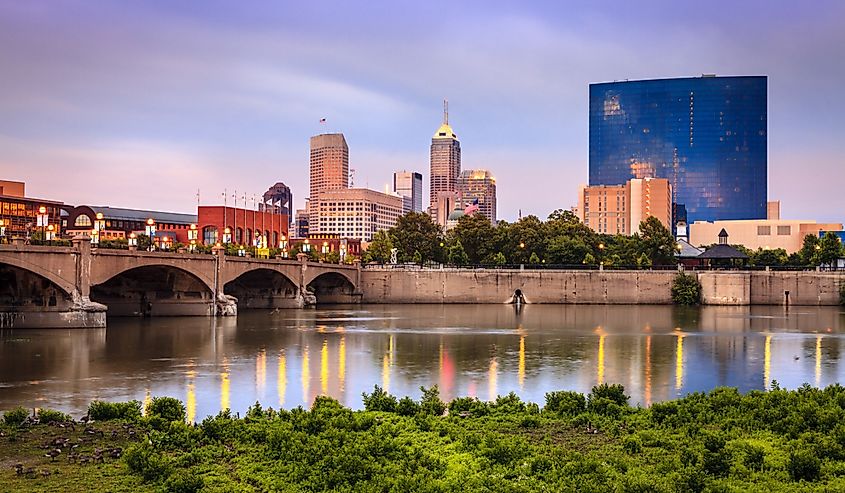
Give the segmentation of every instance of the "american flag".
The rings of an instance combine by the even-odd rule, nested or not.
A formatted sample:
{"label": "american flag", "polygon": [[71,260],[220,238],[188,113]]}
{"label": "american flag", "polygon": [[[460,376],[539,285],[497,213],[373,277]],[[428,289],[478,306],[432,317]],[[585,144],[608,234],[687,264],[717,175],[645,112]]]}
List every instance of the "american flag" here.
{"label": "american flag", "polygon": [[326,122],[326,118],[321,118],[319,122],[322,124],[325,124]]}
{"label": "american flag", "polygon": [[479,211],[479,202],[478,198],[475,198],[473,202],[471,204],[467,205],[464,211],[465,216],[466,215],[470,215],[474,213]]}

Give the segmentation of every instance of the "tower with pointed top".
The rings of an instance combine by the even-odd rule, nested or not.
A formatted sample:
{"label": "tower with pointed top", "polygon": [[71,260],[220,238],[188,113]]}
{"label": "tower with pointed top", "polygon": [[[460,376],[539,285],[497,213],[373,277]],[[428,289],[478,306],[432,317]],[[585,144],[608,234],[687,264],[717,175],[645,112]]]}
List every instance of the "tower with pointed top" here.
{"label": "tower with pointed top", "polygon": [[430,150],[430,203],[429,212],[432,217],[438,217],[437,205],[439,196],[446,194],[455,194],[457,190],[457,184],[461,169],[461,152],[460,143],[448,120],[448,101],[444,99],[443,122],[432,138]]}

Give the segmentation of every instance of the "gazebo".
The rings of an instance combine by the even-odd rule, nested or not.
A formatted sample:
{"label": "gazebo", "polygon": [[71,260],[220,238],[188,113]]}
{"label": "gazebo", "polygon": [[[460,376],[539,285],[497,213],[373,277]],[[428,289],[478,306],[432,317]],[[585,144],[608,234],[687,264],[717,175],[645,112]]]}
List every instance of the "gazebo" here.
{"label": "gazebo", "polygon": [[745,265],[749,257],[744,253],[733,247],[728,244],[728,234],[724,228],[719,232],[719,243],[703,252],[698,257],[706,266],[717,267],[732,267]]}

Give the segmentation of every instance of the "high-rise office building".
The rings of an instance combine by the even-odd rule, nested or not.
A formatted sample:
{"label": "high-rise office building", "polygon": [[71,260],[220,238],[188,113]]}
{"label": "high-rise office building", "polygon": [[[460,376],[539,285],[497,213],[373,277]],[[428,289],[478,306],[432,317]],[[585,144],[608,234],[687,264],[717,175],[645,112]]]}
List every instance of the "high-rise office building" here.
{"label": "high-rise office building", "polygon": [[473,205],[477,199],[478,211],[486,217],[495,225],[497,221],[497,214],[496,181],[492,174],[488,171],[483,169],[463,170],[458,178],[458,190],[461,194],[464,202],[469,205]]}
{"label": "high-rise office building", "polygon": [[444,111],[443,122],[432,138],[430,150],[430,206],[429,213],[434,217],[438,217],[437,205],[438,201],[438,194],[443,192],[451,193],[456,191],[457,183],[461,168],[461,152],[460,143],[448,120],[448,102],[444,100]]}
{"label": "high-rise office building", "polygon": [[349,178],[349,148],[342,133],[336,134],[322,134],[311,137],[310,142],[310,198],[314,199],[322,191],[335,189],[348,188]]}
{"label": "high-rise office building", "polygon": [[666,178],[673,187],[673,202],[685,207],[689,220],[749,219],[766,218],[767,211],[767,76],[720,77],[701,77],[590,84],[589,143],[589,185],[622,185],[632,178]]}
{"label": "high-rise office building", "polygon": [[394,173],[393,178],[393,192],[402,196],[404,202],[405,212],[422,212],[422,203],[423,185],[421,173],[402,170]]}
{"label": "high-rise office building", "polygon": [[598,233],[614,235],[618,234],[629,235],[639,232],[639,224],[649,217],[656,217],[668,230],[671,226],[672,214],[672,200],[671,185],[667,179],[653,178],[634,178],[621,185],[598,185],[583,187],[579,194],[578,216],[583,223]]}
{"label": "high-rise office building", "polygon": [[350,238],[371,241],[375,232],[389,229],[396,225],[398,219],[403,213],[402,197],[395,194],[389,194],[362,188],[348,188],[342,189],[328,190],[320,193],[317,199],[317,225],[313,221],[310,225],[312,235],[316,226],[320,234],[336,235],[341,238]]}
{"label": "high-rise office building", "polygon": [[262,202],[259,207],[259,210],[266,210],[275,214],[283,214],[290,217],[293,210],[293,196],[290,188],[281,182],[277,182],[264,193],[262,197]]}
{"label": "high-rise office building", "polygon": [[316,202],[320,193],[324,191],[349,188],[349,154],[348,145],[342,133],[322,134],[311,137],[310,142],[310,197],[309,207],[310,233],[319,232],[317,218],[313,216],[318,208]]}

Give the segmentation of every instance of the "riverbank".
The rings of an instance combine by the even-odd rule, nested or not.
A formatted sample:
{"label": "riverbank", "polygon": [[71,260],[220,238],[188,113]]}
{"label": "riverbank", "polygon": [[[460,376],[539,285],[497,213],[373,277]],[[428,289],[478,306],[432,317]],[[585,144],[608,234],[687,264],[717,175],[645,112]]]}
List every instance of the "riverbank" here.
{"label": "riverbank", "polygon": [[820,390],[806,386],[794,391],[778,389],[740,394],[736,389],[724,388],[642,408],[629,406],[622,386],[601,385],[587,395],[570,392],[550,392],[542,409],[511,394],[488,403],[464,397],[443,403],[435,389],[427,389],[419,401],[395,398],[377,388],[365,396],[364,411],[351,411],[328,397],[319,397],[310,410],[275,411],[255,405],[242,419],[223,412],[196,425],[185,424],[185,406],[173,399],[153,399],[142,418],[138,402],[120,406],[92,404],[88,416],[100,419],[88,424],[20,422],[26,412],[10,415],[0,427],[0,478],[9,491],[224,491],[755,491],[843,491],[845,485],[845,388],[835,385]]}
{"label": "riverbank", "polygon": [[[492,304],[509,302],[520,293],[528,303],[548,304],[672,304],[671,287],[677,270],[580,270],[458,269],[454,268],[434,269],[390,269],[368,268],[361,271],[361,290],[363,303],[477,303]],[[702,287],[701,304],[738,306],[751,305],[831,306],[840,304],[840,288],[845,282],[845,273],[826,271],[762,271],[690,271],[686,273],[696,276]]]}

